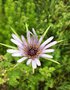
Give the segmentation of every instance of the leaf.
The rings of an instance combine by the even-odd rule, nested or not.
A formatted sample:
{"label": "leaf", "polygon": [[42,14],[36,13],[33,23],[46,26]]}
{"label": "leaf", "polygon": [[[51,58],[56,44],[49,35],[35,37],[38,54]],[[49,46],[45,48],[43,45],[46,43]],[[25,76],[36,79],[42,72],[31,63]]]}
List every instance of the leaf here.
{"label": "leaf", "polygon": [[44,38],[48,31],[51,26],[52,25],[48,26],[48,27],[45,32],[44,31],[43,38]]}
{"label": "leaf", "polygon": [[11,29],[14,34],[19,37],[19,36],[14,29],[10,26]]}
{"label": "leaf", "polygon": [[28,32],[28,24],[26,22],[25,27],[26,25],[26,29]]}
{"label": "leaf", "polygon": [[0,78],[0,84],[3,84],[5,82],[4,79]]}
{"label": "leaf", "polygon": [[10,48],[15,49],[17,48],[6,44],[0,43],[0,45]]}
{"label": "leaf", "polygon": [[60,64],[60,63],[52,59],[46,59],[48,60],[55,63]]}
{"label": "leaf", "polygon": [[58,43],[63,42],[65,40],[60,40],[58,41],[56,42]]}

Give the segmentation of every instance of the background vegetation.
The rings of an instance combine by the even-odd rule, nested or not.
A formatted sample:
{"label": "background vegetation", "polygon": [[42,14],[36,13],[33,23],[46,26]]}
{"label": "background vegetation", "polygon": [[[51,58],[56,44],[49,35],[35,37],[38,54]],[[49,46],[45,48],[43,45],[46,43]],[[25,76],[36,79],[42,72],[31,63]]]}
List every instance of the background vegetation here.
{"label": "background vegetation", "polygon": [[0,45],[0,90],[70,90],[70,0],[0,0],[0,42],[7,44],[12,44],[10,41],[12,31],[11,30],[10,26],[15,29],[15,30],[19,35],[23,34],[25,37],[26,33],[26,29],[25,26],[26,22],[29,26],[30,31],[32,27],[34,27],[39,37],[41,36],[49,25],[51,25],[51,27],[46,35],[44,40],[53,35],[54,37],[55,35],[55,40],[65,40],[54,47],[55,49],[54,56],[54,60],[56,60],[61,63],[60,64],[60,65],[54,63],[47,60],[41,59],[42,66],[37,68],[34,74],[33,75],[31,66],[27,66],[26,63],[27,62],[24,62],[12,70],[10,69],[15,65],[18,58],[15,58],[11,57],[11,55],[6,52],[7,48],[3,46]]}

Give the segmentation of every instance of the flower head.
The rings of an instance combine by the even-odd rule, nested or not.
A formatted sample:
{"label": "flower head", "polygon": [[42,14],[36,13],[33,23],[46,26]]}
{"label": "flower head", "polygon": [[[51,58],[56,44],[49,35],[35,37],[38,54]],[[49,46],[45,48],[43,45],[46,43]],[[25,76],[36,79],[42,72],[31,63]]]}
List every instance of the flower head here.
{"label": "flower head", "polygon": [[37,66],[41,66],[41,63],[39,59],[40,57],[45,58],[49,58],[49,59],[54,57],[48,54],[49,53],[54,52],[54,49],[49,49],[49,48],[57,43],[57,41],[52,41],[54,37],[52,36],[42,43],[43,37],[42,35],[40,39],[38,39],[38,37],[34,29],[32,29],[32,32],[28,31],[27,32],[27,39],[25,39],[25,38],[22,34],[20,39],[17,35],[13,34],[12,33],[12,37],[11,41],[15,44],[17,45],[17,49],[9,49],[6,51],[12,54],[12,56],[17,57],[23,57],[17,61],[19,63],[25,60],[27,60],[27,64],[28,66],[31,62],[33,69],[37,68]]}

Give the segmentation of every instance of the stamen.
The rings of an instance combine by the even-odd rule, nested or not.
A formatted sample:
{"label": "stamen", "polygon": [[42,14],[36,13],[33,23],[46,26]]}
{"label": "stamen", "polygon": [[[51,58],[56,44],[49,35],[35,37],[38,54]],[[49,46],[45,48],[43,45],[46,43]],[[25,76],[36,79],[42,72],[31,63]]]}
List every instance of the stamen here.
{"label": "stamen", "polygon": [[36,55],[38,50],[35,48],[30,48],[28,51],[28,55],[31,56],[35,56]]}

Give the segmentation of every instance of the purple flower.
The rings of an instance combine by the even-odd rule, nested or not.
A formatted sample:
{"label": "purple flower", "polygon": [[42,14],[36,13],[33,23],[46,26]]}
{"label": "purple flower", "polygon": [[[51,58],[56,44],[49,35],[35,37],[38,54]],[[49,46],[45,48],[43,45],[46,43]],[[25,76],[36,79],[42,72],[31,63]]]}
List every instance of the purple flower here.
{"label": "purple flower", "polygon": [[23,57],[17,61],[19,63],[25,60],[27,60],[27,63],[25,64],[29,65],[31,62],[33,69],[37,68],[37,66],[41,66],[41,63],[39,59],[40,57],[49,59],[53,58],[53,56],[48,54],[49,53],[54,52],[54,49],[49,49],[49,48],[57,43],[57,41],[52,41],[54,37],[52,36],[42,43],[43,39],[43,37],[42,35],[40,39],[38,39],[38,37],[34,29],[32,29],[32,32],[28,31],[27,32],[27,39],[25,39],[25,38],[22,34],[20,39],[17,35],[13,34],[12,33],[12,37],[11,41],[15,44],[17,45],[17,49],[9,49],[6,51],[12,54],[12,56],[17,57]]}

